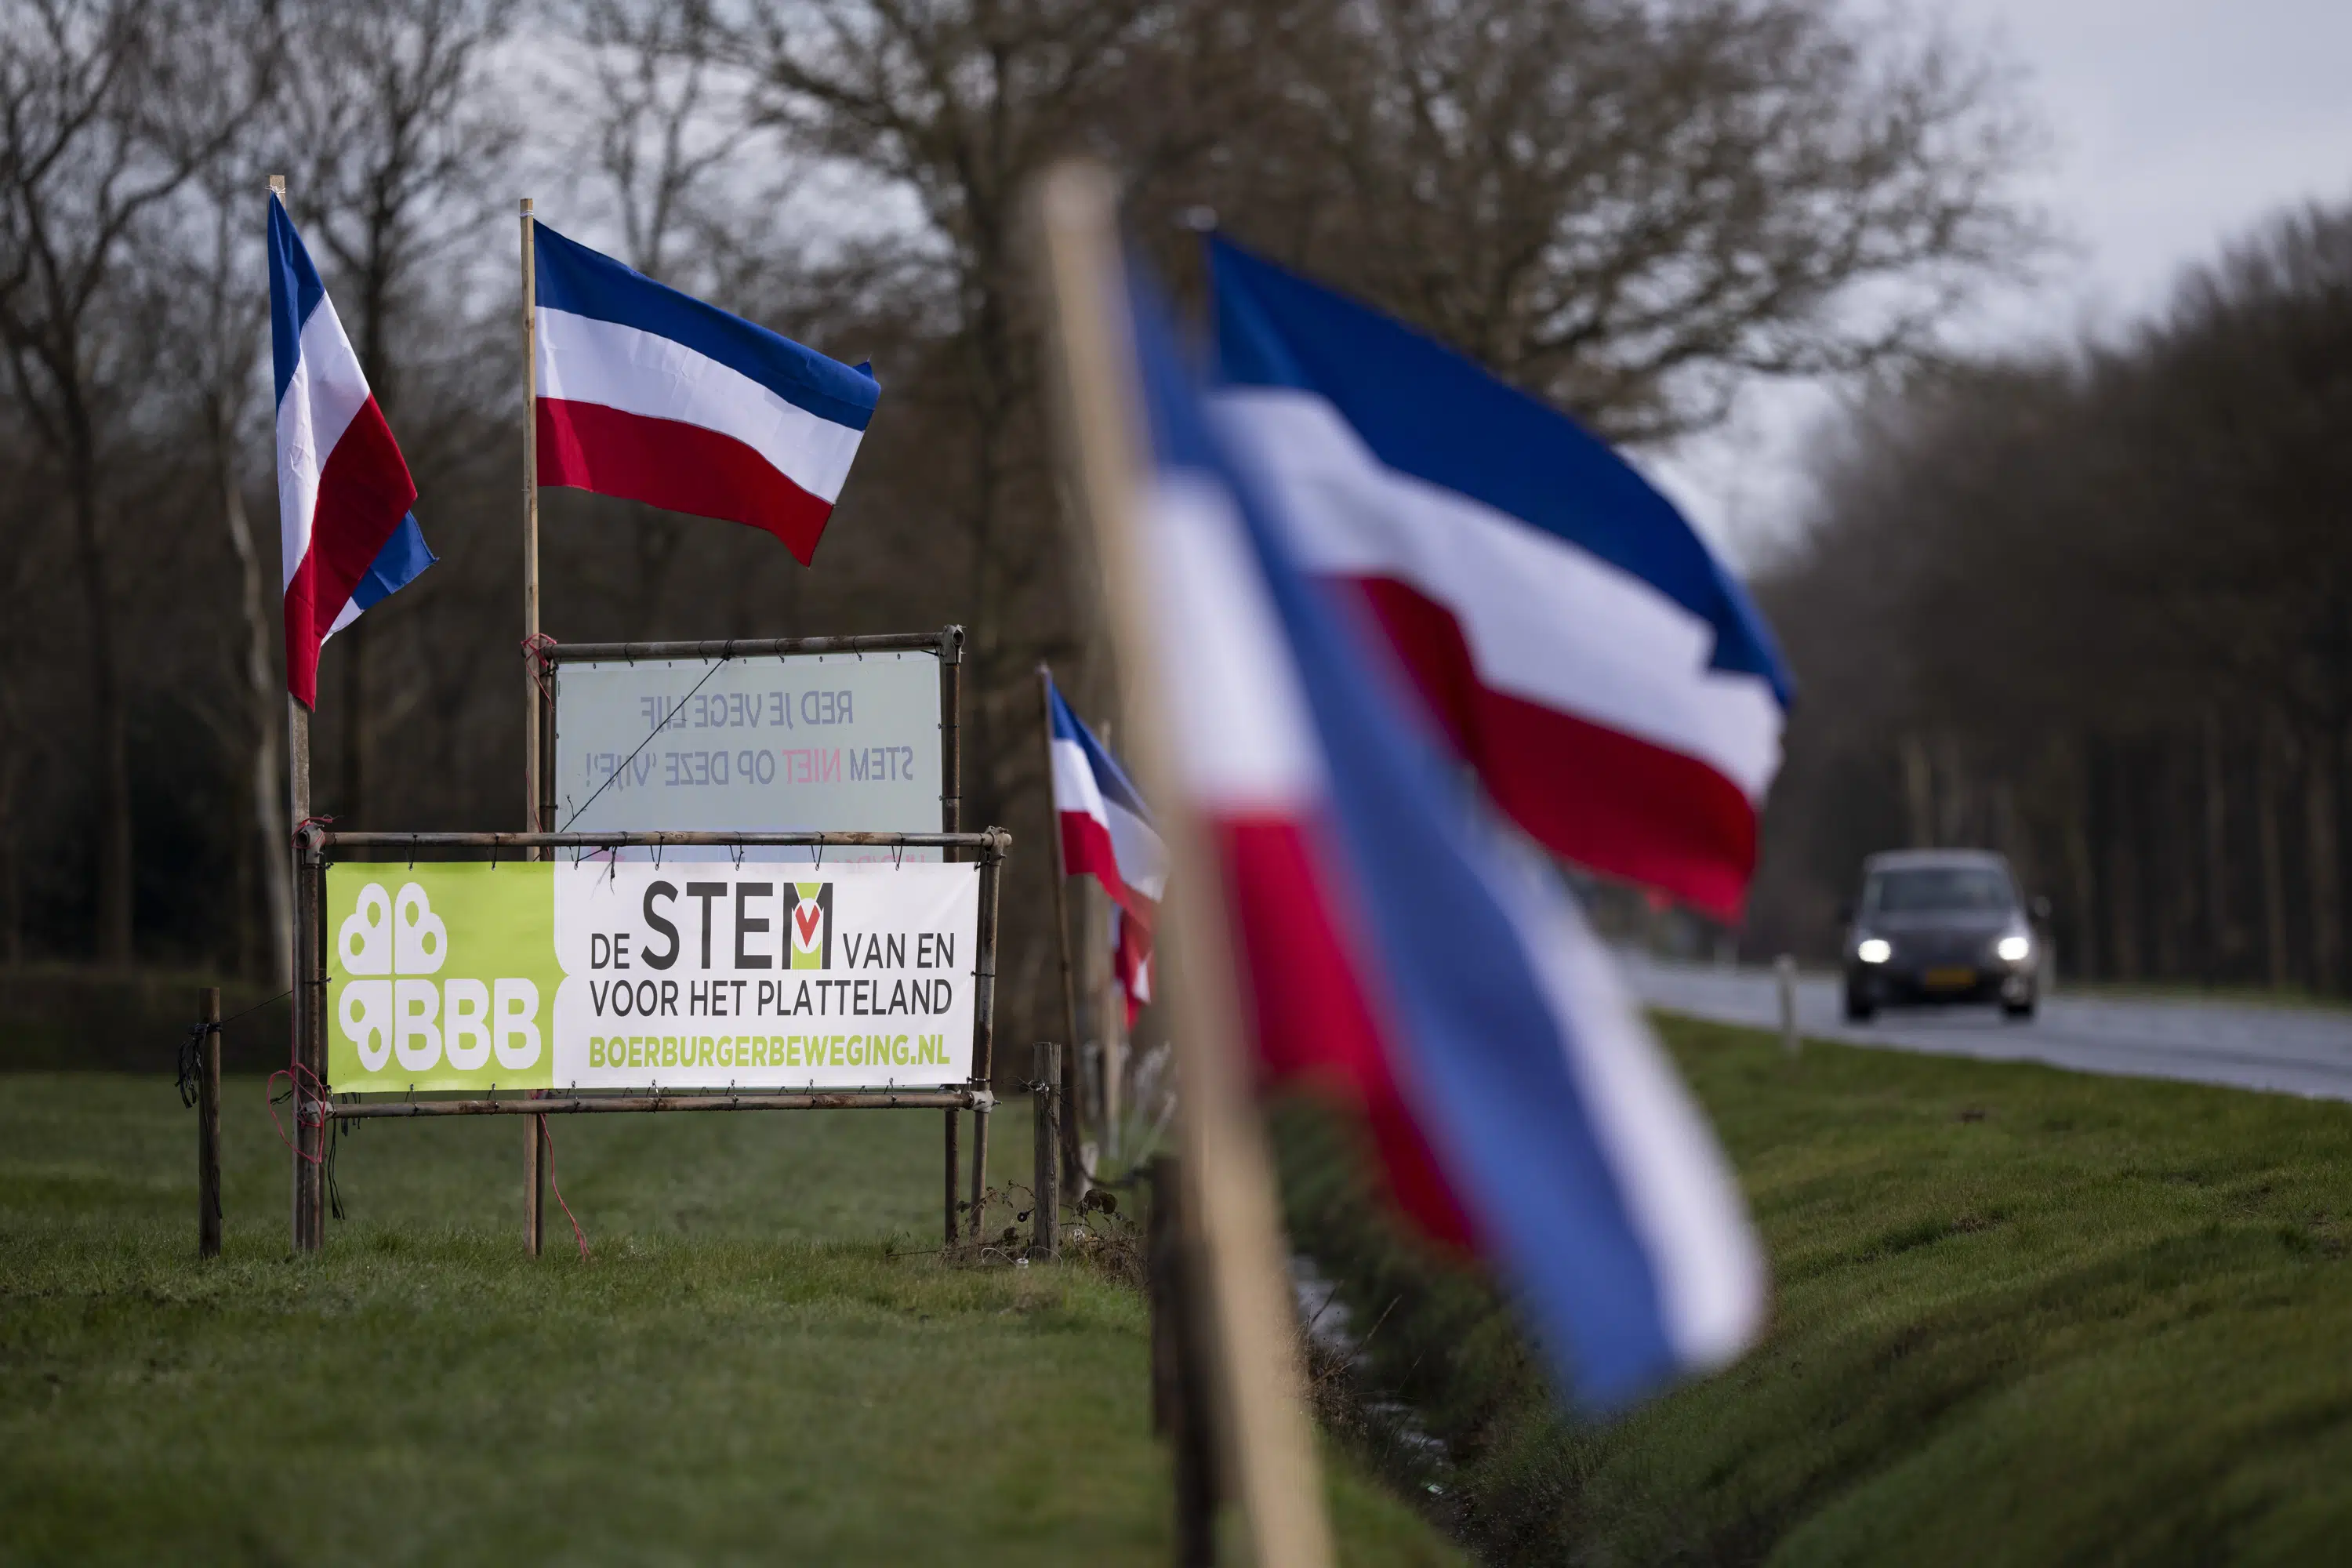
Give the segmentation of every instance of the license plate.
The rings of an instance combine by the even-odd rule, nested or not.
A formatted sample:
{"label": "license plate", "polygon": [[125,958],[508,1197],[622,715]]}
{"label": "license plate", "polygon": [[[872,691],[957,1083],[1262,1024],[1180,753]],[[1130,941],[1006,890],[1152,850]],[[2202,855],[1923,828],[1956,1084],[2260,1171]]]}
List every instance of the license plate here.
{"label": "license plate", "polygon": [[1943,990],[1965,989],[1974,985],[1977,980],[1977,972],[1969,966],[1930,968],[1923,974],[1922,983],[1927,989]]}

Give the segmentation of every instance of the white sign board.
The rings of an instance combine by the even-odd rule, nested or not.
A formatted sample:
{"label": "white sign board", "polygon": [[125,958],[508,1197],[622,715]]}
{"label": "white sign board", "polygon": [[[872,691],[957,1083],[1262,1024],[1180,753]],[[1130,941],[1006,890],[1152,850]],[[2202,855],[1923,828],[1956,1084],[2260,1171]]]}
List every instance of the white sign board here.
{"label": "white sign board", "polygon": [[[558,831],[649,830],[940,832],[942,827],[940,660],[929,651],[898,651],[621,662],[566,662],[556,667],[555,826]],[[747,848],[744,858],[763,861],[940,860],[940,849]]]}

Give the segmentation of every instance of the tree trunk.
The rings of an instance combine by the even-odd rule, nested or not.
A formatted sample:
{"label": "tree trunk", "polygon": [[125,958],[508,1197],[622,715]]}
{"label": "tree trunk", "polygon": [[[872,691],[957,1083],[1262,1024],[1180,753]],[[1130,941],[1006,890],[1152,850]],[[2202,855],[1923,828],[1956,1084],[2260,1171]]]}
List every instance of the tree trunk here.
{"label": "tree trunk", "polygon": [[1926,743],[1916,733],[1906,735],[1901,745],[1900,756],[1903,768],[1910,841],[1912,847],[1929,847],[1935,845],[1934,785],[1932,764]]}
{"label": "tree trunk", "polygon": [[2286,988],[2290,979],[2284,872],[2279,806],[2282,782],[2279,776],[2279,738],[2273,724],[2265,723],[2258,742],[2256,820],[2263,910],[2265,952],[2268,984],[2274,990]]}
{"label": "tree trunk", "polygon": [[2222,735],[2219,713],[2208,709],[2201,724],[2201,782],[2202,877],[2206,919],[2204,974],[2209,984],[2220,981],[2227,971],[2235,945],[2231,923],[2227,856],[2227,806]]}
{"label": "tree trunk", "polygon": [[284,701],[273,675],[270,648],[278,633],[263,584],[262,570],[240,487],[236,482],[226,426],[217,427],[224,519],[240,567],[242,611],[246,628],[245,674],[250,721],[248,791],[268,917],[263,979],[275,985],[290,984],[293,937],[290,836],[285,815],[278,740]]}
{"label": "tree trunk", "polygon": [[16,794],[23,772],[21,745],[8,731],[5,712],[0,712],[0,963],[13,968],[23,963],[22,881]]}
{"label": "tree trunk", "polygon": [[2189,760],[2175,738],[2168,735],[2157,743],[2156,764],[2147,788],[2153,798],[2147,818],[2158,826],[2156,864],[2161,889],[2150,910],[2155,919],[2156,973],[2170,981],[2184,978],[2195,966],[2193,955],[2199,947],[2200,858],[2197,847],[2198,799]]}
{"label": "tree trunk", "polygon": [[1940,786],[1936,791],[1937,808],[1937,843],[1948,846],[1965,846],[1981,843],[1981,830],[1975,818],[1974,797],[1958,742],[1950,732],[1939,736],[1936,746],[1934,773]]}
{"label": "tree trunk", "polygon": [[2305,775],[2305,838],[2308,861],[2307,888],[2310,903],[2311,978],[2314,991],[2331,994],[2340,989],[2343,939],[2336,804],[2336,784],[2340,735],[2331,728],[2315,739],[2306,751]]}
{"label": "tree trunk", "polygon": [[2139,979],[2142,971],[2139,930],[2141,884],[2137,837],[2137,819],[2128,769],[2110,765],[2100,768],[2109,805],[2107,892],[2106,907],[2109,919],[2108,946],[2111,973],[2118,980]]}
{"label": "tree trunk", "polygon": [[105,963],[126,966],[133,957],[132,926],[134,887],[133,840],[125,723],[114,617],[99,523],[98,477],[95,458],[85,447],[70,464],[76,555],[87,616],[87,653],[91,701],[92,760],[97,814],[96,954]]}
{"label": "tree trunk", "polygon": [[2076,946],[2070,956],[2071,973],[2086,979],[2098,973],[2098,946],[2095,935],[2098,889],[2090,826],[2092,798],[2082,743],[2074,742],[2064,746],[2064,766],[2068,783],[2068,797],[2064,821],[2064,852],[2073,910],[2068,928]]}
{"label": "tree trunk", "polygon": [[362,617],[333,635],[342,666],[339,790],[335,806],[339,827],[358,827],[366,822],[366,793],[371,774],[368,673],[368,628]]}

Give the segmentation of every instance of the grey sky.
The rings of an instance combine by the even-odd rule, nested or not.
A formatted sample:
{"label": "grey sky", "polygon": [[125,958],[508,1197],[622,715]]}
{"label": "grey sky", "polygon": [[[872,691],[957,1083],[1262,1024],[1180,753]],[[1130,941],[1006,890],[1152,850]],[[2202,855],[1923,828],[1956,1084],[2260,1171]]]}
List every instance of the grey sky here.
{"label": "grey sky", "polygon": [[[2109,329],[2160,306],[2179,267],[2206,258],[2259,217],[2294,201],[2352,198],[2352,0],[1945,0],[1939,9],[1964,36],[1988,40],[2025,74],[2021,90],[2051,135],[2046,164],[2026,184],[2070,243],[2038,284],[1992,294],[1960,329],[1969,342],[2002,343],[2091,326]],[[1730,427],[1648,466],[1706,532],[1745,559],[1801,521],[1805,500],[1801,462],[1806,432],[1835,408],[1833,395],[1818,388],[1759,387]]]}

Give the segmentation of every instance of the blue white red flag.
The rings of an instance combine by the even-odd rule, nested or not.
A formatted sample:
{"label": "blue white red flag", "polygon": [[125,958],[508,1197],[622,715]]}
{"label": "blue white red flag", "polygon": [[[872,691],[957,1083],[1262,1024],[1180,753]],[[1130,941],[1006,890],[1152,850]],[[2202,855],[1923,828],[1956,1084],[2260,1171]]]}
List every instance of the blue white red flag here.
{"label": "blue white red flag", "polygon": [[1050,683],[1052,784],[1065,875],[1093,875],[1118,907],[1114,927],[1113,969],[1124,996],[1129,1025],[1151,997],[1152,934],[1166,879],[1166,850],[1140,794],[1118,763],[1075,714],[1056,686]]}
{"label": "blue white red flag", "polygon": [[1397,1198],[1435,1236],[1476,1247],[1515,1289],[1569,1387],[1591,1407],[1617,1406],[1679,1372],[1721,1363],[1749,1342],[1764,1311],[1765,1272],[1726,1162],[1578,910],[1541,857],[1484,815],[1383,655],[1294,561],[1290,490],[1272,487],[1208,416],[1157,307],[1139,293],[1132,321],[1154,463],[1142,502],[1144,563],[1162,628],[1182,627],[1182,661],[1161,671],[1180,776],[1220,855],[1261,1066],[1272,1079],[1325,1083],[1362,1104]]}
{"label": "blue white red flag", "polygon": [[1118,907],[1150,927],[1154,922],[1166,879],[1166,850],[1140,794],[1118,762],[1076,715],[1055,685],[1050,685],[1052,785],[1066,875],[1094,875]]}
{"label": "blue white red flag", "polygon": [[541,485],[573,488],[766,530],[807,565],[845,482],[879,396],[876,378],[648,278],[540,224],[534,244],[538,479]]}
{"label": "blue white red flag", "polygon": [[1755,867],[1758,814],[1776,769],[1790,683],[1768,627],[1738,584],[1670,502],[1611,449],[1560,414],[1400,323],[1214,238],[1209,253],[1228,436],[1249,449],[1309,572],[1349,584],[1368,603],[1454,751],[1475,768],[1496,803],[1546,847],[1591,868],[1659,889],[1721,918],[1737,919]]}
{"label": "blue white red flag", "polygon": [[1154,999],[1152,928],[1120,910],[1114,919],[1112,951],[1113,972],[1123,999],[1126,1025],[1132,1029],[1141,1009]]}
{"label": "blue white red flag", "polygon": [[268,246],[285,634],[289,690],[307,707],[315,707],[318,661],[324,640],[435,563],[412,512],[416,489],[313,264],[280,201],[273,194],[269,205]]}

